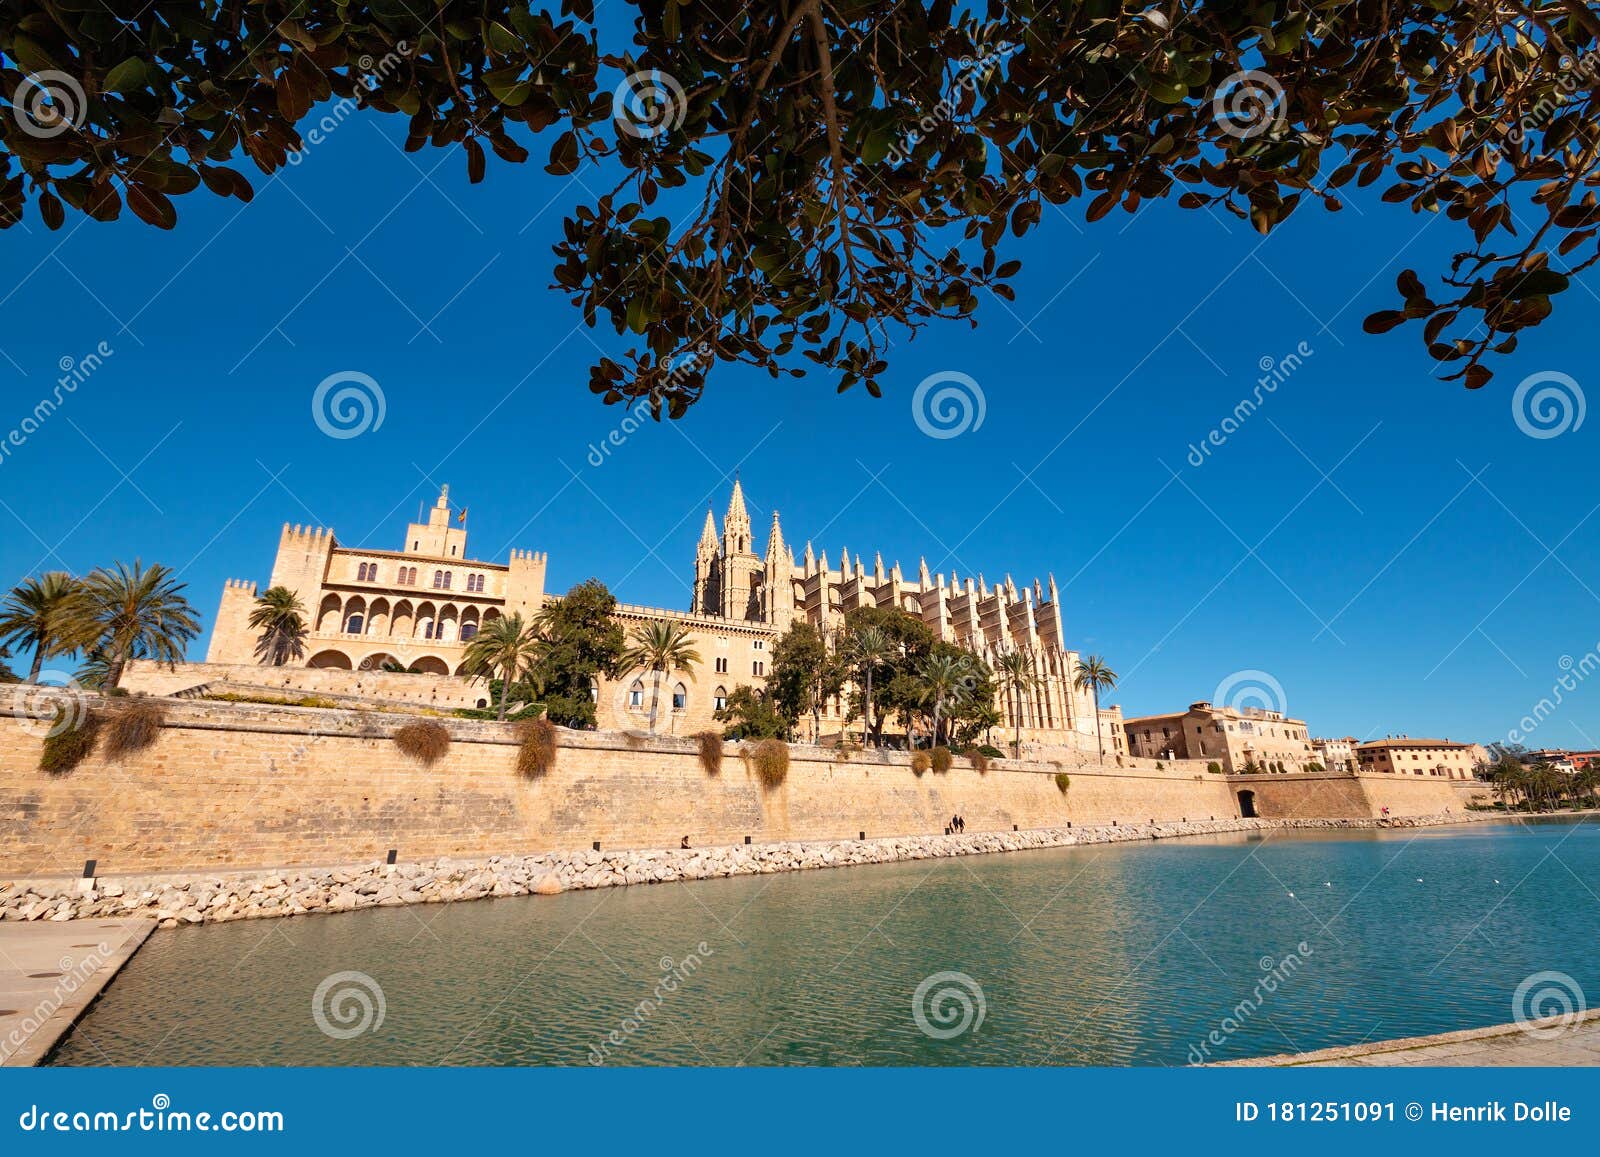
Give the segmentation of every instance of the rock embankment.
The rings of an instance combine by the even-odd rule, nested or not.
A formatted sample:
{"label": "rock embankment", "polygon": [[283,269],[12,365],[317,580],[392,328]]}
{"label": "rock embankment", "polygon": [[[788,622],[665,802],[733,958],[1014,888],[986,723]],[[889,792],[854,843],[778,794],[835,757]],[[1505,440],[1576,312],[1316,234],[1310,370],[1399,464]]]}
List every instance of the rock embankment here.
{"label": "rock embankment", "polygon": [[1313,829],[1414,827],[1463,822],[1474,817],[1454,815],[1371,820],[1239,819],[851,840],[787,842],[693,849],[593,851],[385,865],[378,863],[331,869],[290,869],[244,873],[0,884],[0,920],[49,920],[141,916],[157,918],[161,927],[428,903],[441,903],[639,884],[649,884],[981,854],[1250,831]]}

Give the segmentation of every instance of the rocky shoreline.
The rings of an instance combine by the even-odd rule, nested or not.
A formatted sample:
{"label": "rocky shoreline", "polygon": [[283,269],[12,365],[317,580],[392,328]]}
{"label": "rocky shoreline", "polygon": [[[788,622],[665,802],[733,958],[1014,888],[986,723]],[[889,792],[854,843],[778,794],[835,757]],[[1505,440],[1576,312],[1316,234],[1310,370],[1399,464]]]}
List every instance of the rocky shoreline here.
{"label": "rocky shoreline", "polygon": [[497,897],[558,894],[566,891],[1007,852],[1276,829],[1347,829],[1412,828],[1471,822],[1481,817],[1453,812],[1445,815],[1342,820],[1252,819],[1095,826],[951,835],[888,837],[863,840],[795,841],[689,849],[590,851],[466,860],[447,859],[392,865],[373,863],[333,869],[305,869],[0,884],[0,920],[61,920],[118,917],[150,917],[163,927]]}

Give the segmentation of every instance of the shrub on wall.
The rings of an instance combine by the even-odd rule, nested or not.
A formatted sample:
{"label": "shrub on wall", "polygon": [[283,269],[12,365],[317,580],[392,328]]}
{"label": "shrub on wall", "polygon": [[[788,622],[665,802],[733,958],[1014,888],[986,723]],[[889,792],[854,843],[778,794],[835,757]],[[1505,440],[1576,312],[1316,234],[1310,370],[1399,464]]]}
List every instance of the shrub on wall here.
{"label": "shrub on wall", "polygon": [[524,776],[543,776],[555,765],[558,749],[556,726],[547,718],[541,718],[518,725],[521,737],[516,764],[517,771]]}
{"label": "shrub on wall", "polygon": [[1212,761],[1207,764],[1207,769],[1209,773],[1217,774],[1221,774],[1223,770],[1219,762]]}
{"label": "shrub on wall", "polygon": [[834,749],[836,761],[841,762],[848,762],[861,748],[846,737],[839,740]]}
{"label": "shrub on wall", "polygon": [[394,742],[403,754],[424,766],[431,766],[442,758],[447,752],[451,742],[449,733],[441,724],[431,721],[417,721],[403,726],[393,736]]}
{"label": "shrub on wall", "polygon": [[66,705],[57,709],[42,745],[39,763],[40,770],[50,774],[64,774],[70,772],[92,752],[96,744],[101,721],[96,713],[84,707],[81,716]]}
{"label": "shrub on wall", "polygon": [[1055,784],[1062,793],[1066,794],[1070,786],[1070,778],[1068,774],[1064,772],[1058,772],[1054,777]]}
{"label": "shrub on wall", "polygon": [[747,748],[749,758],[761,783],[768,788],[774,788],[783,783],[789,768],[789,752],[787,744],[777,739],[764,739]]}
{"label": "shrub on wall", "polygon": [[925,750],[918,750],[911,755],[910,766],[914,774],[920,776],[927,772],[932,765],[931,755]]}
{"label": "shrub on wall", "polygon": [[953,765],[953,755],[949,748],[944,746],[935,746],[930,753],[931,765],[934,772],[941,774],[947,773]]}
{"label": "shrub on wall", "polygon": [[117,758],[145,749],[155,742],[165,721],[168,711],[167,703],[153,699],[141,697],[123,700],[105,714],[103,725],[106,756]]}
{"label": "shrub on wall", "polygon": [[981,774],[985,774],[990,769],[990,758],[980,750],[975,750],[968,753],[968,758],[971,766]]}
{"label": "shrub on wall", "polygon": [[695,736],[698,746],[699,758],[702,766],[708,775],[716,775],[720,773],[724,747],[723,737],[716,731],[707,730],[700,732]]}

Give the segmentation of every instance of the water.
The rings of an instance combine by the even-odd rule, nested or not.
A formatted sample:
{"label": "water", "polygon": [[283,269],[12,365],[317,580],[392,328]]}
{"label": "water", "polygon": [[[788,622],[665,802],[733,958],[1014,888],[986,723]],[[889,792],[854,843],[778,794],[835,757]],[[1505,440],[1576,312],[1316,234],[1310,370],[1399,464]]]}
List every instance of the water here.
{"label": "water", "polygon": [[[1166,1065],[1294,1051],[1510,1022],[1517,985],[1532,974],[1555,970],[1599,998],[1600,825],[1550,822],[1400,832],[1247,836],[1033,852],[646,887],[198,927],[155,933],[53,1057],[53,1064],[537,1064],[844,1065],[1033,1064]],[[940,1039],[921,1030],[912,1009],[918,985],[937,973],[966,974],[930,983],[966,999],[966,1031]],[[962,1000],[924,1001],[924,1020],[937,1033],[962,1028]],[[320,1020],[348,1040],[328,1035],[313,1014],[313,994],[336,972],[365,975],[331,981]],[[381,989],[382,1024],[351,998]]]}

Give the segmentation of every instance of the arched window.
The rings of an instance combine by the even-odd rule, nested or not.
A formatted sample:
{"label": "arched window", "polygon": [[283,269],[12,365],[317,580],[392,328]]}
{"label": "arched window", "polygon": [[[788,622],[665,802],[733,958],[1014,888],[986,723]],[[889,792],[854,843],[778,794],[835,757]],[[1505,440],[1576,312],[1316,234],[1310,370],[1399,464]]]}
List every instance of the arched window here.
{"label": "arched window", "polygon": [[416,585],[418,573],[416,566],[408,568],[407,581],[408,585]]}
{"label": "arched window", "polygon": [[713,697],[713,701],[714,709],[718,711],[724,710],[727,705],[727,693],[725,687],[719,685],[715,689]]}
{"label": "arched window", "polygon": [[478,625],[474,623],[466,623],[462,625],[460,632],[460,640],[464,642],[472,639],[478,633]]}
{"label": "arched window", "polygon": [[351,634],[361,634],[363,630],[364,616],[360,613],[353,613],[347,619],[344,628],[345,632]]}
{"label": "arched window", "polygon": [[672,699],[672,709],[675,711],[681,711],[686,709],[687,703],[687,690],[684,684],[678,683],[673,690]]}
{"label": "arched window", "polygon": [[432,584],[434,589],[443,589],[446,584],[446,572],[440,571],[435,571]]}
{"label": "arched window", "polygon": [[642,681],[636,679],[630,687],[628,695],[628,706],[631,708],[641,708],[643,705],[643,699],[644,689]]}

